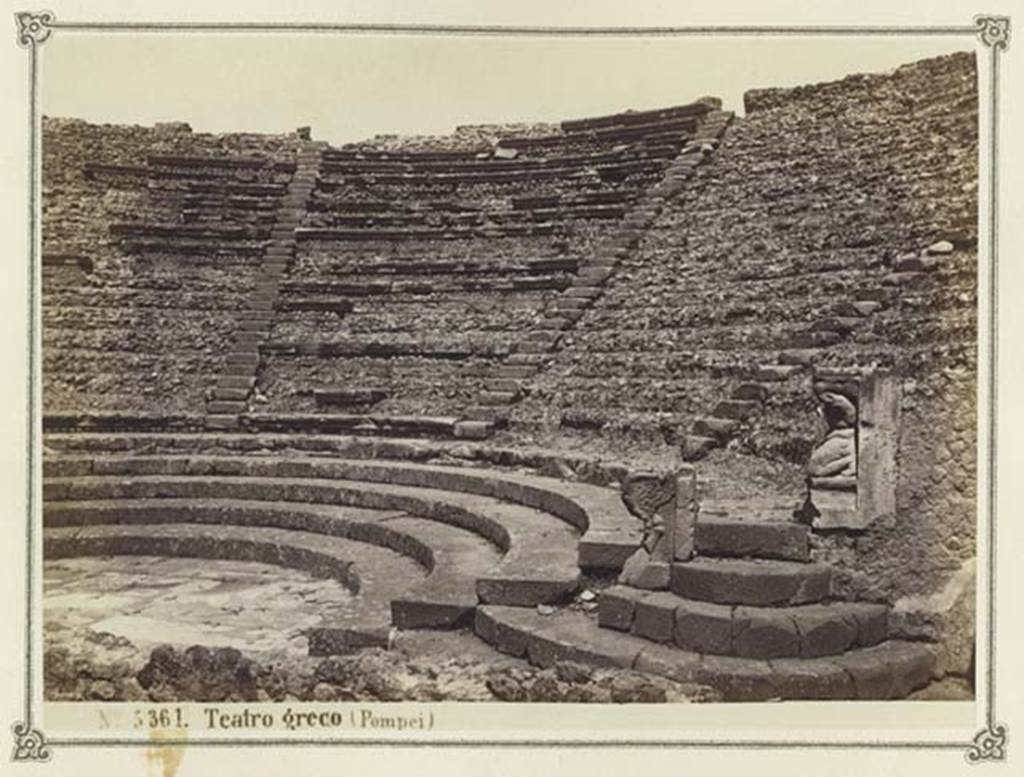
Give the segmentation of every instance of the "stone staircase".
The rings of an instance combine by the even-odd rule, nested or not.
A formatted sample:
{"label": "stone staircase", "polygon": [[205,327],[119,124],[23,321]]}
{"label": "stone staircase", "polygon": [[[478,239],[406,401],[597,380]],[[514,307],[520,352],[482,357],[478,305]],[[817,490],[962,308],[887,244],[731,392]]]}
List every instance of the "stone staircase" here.
{"label": "stone staircase", "polygon": [[308,142],[298,152],[296,170],[281,200],[248,308],[238,319],[233,344],[227,355],[206,406],[205,428],[227,430],[240,428],[240,416],[248,409],[248,401],[255,384],[260,362],[260,345],[269,337],[280,284],[295,250],[296,231],[302,223],[309,198],[315,186],[319,168],[322,144]]}
{"label": "stone staircase", "polygon": [[831,567],[811,559],[808,527],[788,522],[747,520],[697,521],[695,535],[696,555],[690,561],[672,563],[668,590],[646,590],[619,584],[600,593],[597,622],[568,611],[548,616],[516,608],[483,606],[477,612],[476,633],[499,649],[545,666],[560,660],[581,660],[596,664],[625,666],[668,676],[676,680],[709,684],[721,690],[729,700],[760,700],[780,698],[897,699],[926,684],[932,678],[936,660],[928,645],[888,639],[886,604],[831,600]]}
{"label": "stone staircase", "polygon": [[667,200],[679,194],[694,171],[715,149],[734,115],[730,112],[710,109],[702,118],[693,137],[665,167],[663,178],[641,194],[622,220],[622,228],[602,242],[592,256],[579,266],[569,287],[563,290],[557,299],[543,311],[539,322],[508,357],[495,368],[477,399],[477,406],[467,412],[468,417],[478,419],[500,419],[507,407],[521,400],[528,391],[531,380],[540,371],[565,334],[573,328],[587,309],[602,295],[604,285],[614,273],[622,259],[633,251],[664,208]]}

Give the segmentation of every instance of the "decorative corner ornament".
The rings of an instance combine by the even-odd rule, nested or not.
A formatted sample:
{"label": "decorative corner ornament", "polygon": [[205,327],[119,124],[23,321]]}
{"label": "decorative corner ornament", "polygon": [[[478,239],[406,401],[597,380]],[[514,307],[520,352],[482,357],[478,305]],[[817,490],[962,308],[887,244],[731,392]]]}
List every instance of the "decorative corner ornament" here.
{"label": "decorative corner ornament", "polygon": [[968,763],[977,764],[986,761],[1004,761],[1006,757],[1006,745],[1008,737],[1007,726],[1001,723],[990,723],[988,728],[979,731],[965,754]]}
{"label": "decorative corner ornament", "polygon": [[47,40],[54,30],[50,27],[55,20],[55,14],[50,11],[42,11],[37,13],[27,12],[19,12],[15,14],[16,21],[18,28],[18,44],[23,47],[37,46]]}
{"label": "decorative corner ornament", "polygon": [[18,762],[48,762],[51,757],[51,752],[42,733],[31,727],[30,723],[19,722],[12,726],[15,742],[11,760]]}
{"label": "decorative corner ornament", "polygon": [[1010,18],[1005,16],[985,16],[979,15],[974,17],[974,22],[978,29],[978,33],[983,44],[996,49],[1004,50],[1008,48],[1010,36]]}

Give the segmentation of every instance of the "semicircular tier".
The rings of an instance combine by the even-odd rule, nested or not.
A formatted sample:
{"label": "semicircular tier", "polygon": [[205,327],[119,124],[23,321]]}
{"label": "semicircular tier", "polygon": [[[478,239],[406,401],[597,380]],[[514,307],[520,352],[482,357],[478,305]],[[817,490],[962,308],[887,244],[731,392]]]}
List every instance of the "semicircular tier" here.
{"label": "semicircular tier", "polygon": [[366,543],[409,556],[430,572],[425,579],[414,581],[391,596],[391,622],[399,628],[453,628],[471,625],[478,602],[524,606],[568,601],[578,588],[582,566],[619,565],[636,542],[634,522],[611,490],[506,472],[383,461],[342,460],[316,457],[159,455],[155,456],[53,457],[45,460],[44,519],[51,547],[98,529],[127,537],[159,535],[164,525],[194,526],[197,537],[224,531],[271,532],[280,540],[297,537],[296,559],[317,540]]}

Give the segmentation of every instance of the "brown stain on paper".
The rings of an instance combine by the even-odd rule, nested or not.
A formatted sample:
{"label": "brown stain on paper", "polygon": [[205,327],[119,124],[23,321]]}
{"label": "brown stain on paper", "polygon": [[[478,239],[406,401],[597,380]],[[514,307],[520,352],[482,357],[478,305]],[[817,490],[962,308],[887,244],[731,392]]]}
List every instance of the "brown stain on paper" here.
{"label": "brown stain on paper", "polygon": [[[179,742],[187,735],[187,729],[155,729],[150,732],[151,745],[146,750],[144,755],[147,763],[147,773],[157,777],[174,777],[179,767],[185,751],[185,746]],[[162,740],[178,740],[178,744],[158,744]]]}

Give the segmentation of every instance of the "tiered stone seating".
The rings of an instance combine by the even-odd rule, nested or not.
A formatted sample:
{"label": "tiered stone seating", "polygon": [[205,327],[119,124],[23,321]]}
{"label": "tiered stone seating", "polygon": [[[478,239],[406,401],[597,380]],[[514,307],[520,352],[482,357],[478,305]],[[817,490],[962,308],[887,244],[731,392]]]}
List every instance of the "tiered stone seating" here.
{"label": "tiered stone seating", "polygon": [[[531,389],[532,378],[539,373],[552,354],[558,350],[586,309],[601,297],[603,285],[616,271],[621,260],[635,251],[641,239],[662,211],[667,200],[676,196],[683,190],[699,165],[705,161],[717,146],[720,138],[732,119],[732,113],[712,109],[711,105],[705,105],[701,123],[693,138],[667,166],[664,179],[653,185],[635,202],[617,232],[592,248],[592,257],[567,288],[549,305],[529,336],[517,345],[515,352],[493,371],[478,399],[480,407],[473,411],[475,417],[495,417],[505,421],[508,417],[506,406],[519,402]],[[566,425],[573,425],[574,420],[586,427],[599,426],[586,417],[570,414],[562,419]]]}
{"label": "tiered stone seating", "polygon": [[[883,76],[862,84],[841,82],[783,98],[760,111],[756,97],[746,118],[723,136],[721,145],[651,228],[641,250],[624,259],[602,297],[582,316],[548,368],[524,387],[530,397],[512,413],[512,422],[528,426],[561,413],[567,427],[580,424],[657,441],[684,441],[686,457],[696,460],[740,434],[747,450],[799,460],[817,432],[808,386],[808,366],[836,367],[873,364],[909,372],[931,365],[961,363],[973,345],[975,194],[971,188],[976,164],[976,105],[967,93],[975,87],[960,67],[939,63],[936,71],[907,69],[898,90]],[[943,89],[945,96],[909,113],[899,95]],[[931,151],[912,152],[913,138],[922,134],[947,139]],[[954,253],[919,261],[930,245],[949,239]],[[899,347],[893,347],[893,332],[899,330]]]}
{"label": "tiered stone seating", "polygon": [[[49,261],[43,285],[43,346],[44,410],[51,423],[70,428],[110,424],[110,428],[157,428],[161,415],[169,428],[196,425],[207,389],[223,358],[222,343],[232,330],[236,311],[254,282],[252,257],[262,251],[261,238],[290,168],[291,139],[196,135],[181,129],[96,127],[82,123],[47,122],[44,165],[44,255],[80,257],[75,263]],[[197,201],[193,189],[227,189],[229,198],[259,200],[260,208],[237,207],[218,193]]]}
{"label": "tiered stone seating", "polygon": [[617,228],[646,187],[659,178],[667,163],[678,153],[710,106],[703,103],[687,108],[664,125],[623,114],[621,124],[609,123],[610,132],[572,125],[554,142],[508,153],[515,142],[503,140],[497,149],[418,153],[336,149],[325,150],[305,226],[297,230],[298,254],[290,277],[282,284],[275,329],[263,350],[266,360],[256,391],[267,401],[258,412],[284,415],[327,409],[316,397],[332,391],[353,391],[374,396],[373,413],[384,414],[463,417],[486,390],[495,365],[516,348],[544,310],[572,285],[601,238]]}

